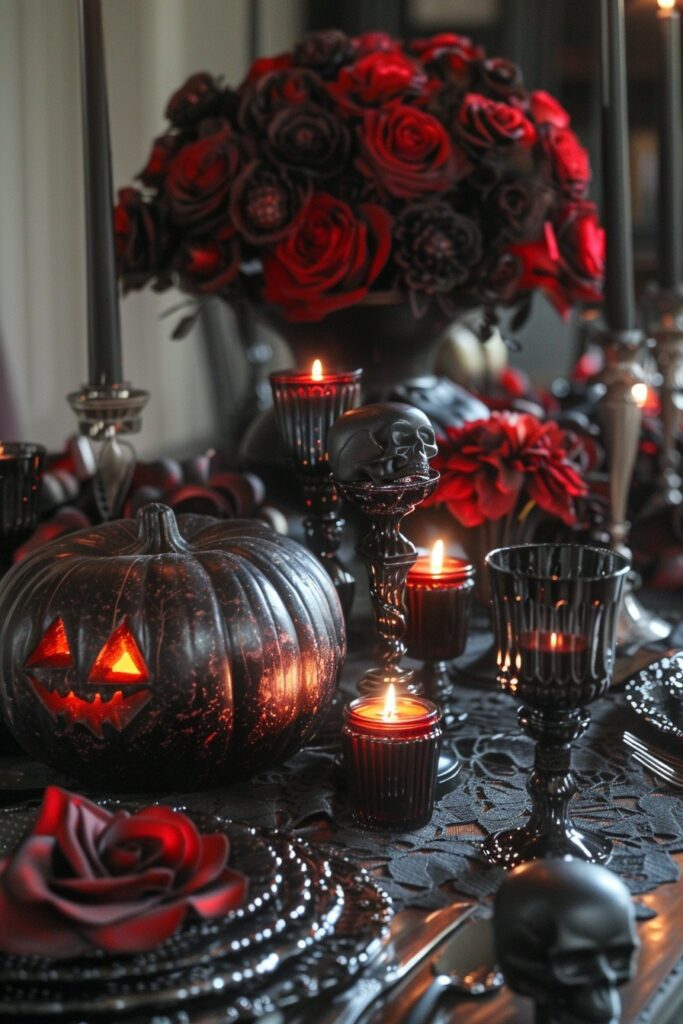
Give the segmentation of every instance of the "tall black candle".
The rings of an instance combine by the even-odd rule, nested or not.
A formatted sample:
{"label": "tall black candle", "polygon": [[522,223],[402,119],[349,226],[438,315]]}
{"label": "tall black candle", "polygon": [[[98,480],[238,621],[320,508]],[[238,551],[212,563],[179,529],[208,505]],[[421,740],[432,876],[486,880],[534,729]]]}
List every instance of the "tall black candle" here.
{"label": "tall black candle", "polygon": [[663,46],[662,83],[660,102],[658,222],[658,276],[661,287],[667,290],[676,289],[682,283],[683,269],[683,177],[682,173],[683,117],[681,66],[681,44],[680,17],[675,5],[664,0],[659,0],[659,20]]}
{"label": "tall black candle", "polygon": [[601,68],[603,219],[606,232],[607,248],[605,291],[605,315],[608,326],[613,330],[630,330],[636,327],[633,267],[632,225],[628,141],[628,114],[625,39],[624,0],[601,0]]}
{"label": "tall black candle", "polygon": [[80,24],[82,109],[86,227],[88,318],[88,369],[89,383],[97,387],[121,384],[123,379],[120,328],[113,227],[113,199],[105,64],[100,0],[80,0]]}

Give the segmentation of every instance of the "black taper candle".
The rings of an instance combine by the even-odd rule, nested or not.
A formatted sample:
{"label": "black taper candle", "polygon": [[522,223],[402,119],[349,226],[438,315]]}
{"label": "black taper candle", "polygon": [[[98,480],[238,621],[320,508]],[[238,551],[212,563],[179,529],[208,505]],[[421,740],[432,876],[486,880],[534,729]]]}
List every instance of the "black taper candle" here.
{"label": "black taper candle", "polygon": [[675,290],[681,285],[683,273],[683,179],[682,171],[683,117],[681,66],[681,37],[679,12],[674,8],[666,8],[660,5],[659,20],[663,45],[662,80],[660,103],[658,221],[658,282],[664,290]]}
{"label": "black taper candle", "polygon": [[121,342],[113,225],[113,198],[108,111],[101,8],[100,0],[80,0],[80,39],[86,235],[88,314],[88,383],[97,387],[120,384],[123,380]]}
{"label": "black taper candle", "polygon": [[632,221],[628,142],[628,116],[625,38],[624,0],[601,0],[601,68],[603,219],[607,241],[605,291],[605,315],[608,327],[614,330],[632,330],[636,325],[633,267]]}

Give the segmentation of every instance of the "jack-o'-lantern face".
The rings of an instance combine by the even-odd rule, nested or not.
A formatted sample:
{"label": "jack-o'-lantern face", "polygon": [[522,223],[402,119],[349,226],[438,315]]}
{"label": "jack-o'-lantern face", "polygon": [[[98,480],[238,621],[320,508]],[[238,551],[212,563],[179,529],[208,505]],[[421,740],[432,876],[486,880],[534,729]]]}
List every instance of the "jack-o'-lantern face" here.
{"label": "jack-o'-lantern face", "polygon": [[149,675],[143,656],[125,618],[106,640],[89,671],[85,690],[75,692],[75,660],[63,620],[58,616],[46,630],[24,665],[33,691],[54,720],[60,717],[66,725],[83,725],[99,738],[103,737],[103,726],[106,722],[119,732],[125,729],[152,696],[148,686]]}

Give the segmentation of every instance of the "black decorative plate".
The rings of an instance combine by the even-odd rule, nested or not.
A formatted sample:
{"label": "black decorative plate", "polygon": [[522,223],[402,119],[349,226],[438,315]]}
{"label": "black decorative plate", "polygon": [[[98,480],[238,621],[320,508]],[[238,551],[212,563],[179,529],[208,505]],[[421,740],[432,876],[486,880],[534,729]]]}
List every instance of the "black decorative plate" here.
{"label": "black decorative plate", "polygon": [[[220,1019],[224,1021],[249,1015],[244,1008],[252,1004],[245,993],[252,989],[255,1007],[266,995],[270,976],[285,971],[287,976],[272,998],[279,1002],[292,990],[292,977],[301,977],[296,966],[323,944],[331,956],[328,983],[338,976],[339,956],[359,965],[381,934],[391,913],[388,898],[363,874],[352,878],[353,868],[338,860],[335,871],[321,851],[279,833],[265,833],[222,819],[192,813],[192,817],[203,831],[225,831],[231,841],[231,864],[248,873],[253,866],[256,874],[248,905],[221,920],[185,927],[150,954],[127,957],[109,957],[102,953],[63,962],[0,955],[0,1017],[44,1019],[58,1017],[78,1019],[113,1012],[138,1013],[159,1007],[184,1006],[189,1001],[221,994],[222,1009],[228,1002],[238,1008]],[[38,809],[6,809],[0,813],[0,854],[12,848],[34,821]],[[356,936],[356,917],[363,926]],[[354,897],[354,886],[363,894]]]}
{"label": "black decorative plate", "polygon": [[661,732],[683,740],[683,656],[676,655],[672,657],[665,657],[641,670],[636,675],[626,686],[625,691],[627,701],[632,710]]}

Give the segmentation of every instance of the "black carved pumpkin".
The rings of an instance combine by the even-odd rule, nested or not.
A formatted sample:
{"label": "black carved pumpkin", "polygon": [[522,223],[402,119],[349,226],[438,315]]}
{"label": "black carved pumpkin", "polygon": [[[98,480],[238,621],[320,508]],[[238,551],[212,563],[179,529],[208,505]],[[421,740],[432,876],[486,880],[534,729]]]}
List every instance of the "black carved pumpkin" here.
{"label": "black carved pumpkin", "polygon": [[220,521],[192,514],[175,519],[171,509],[159,504],[143,507],[136,521],[121,520],[65,537],[39,549],[9,572],[0,586],[0,689],[5,717],[19,742],[29,753],[84,781],[112,788],[194,789],[279,763],[300,748],[315,729],[331,699],[345,652],[344,622],[335,589],[321,564],[302,546],[253,521]]}

